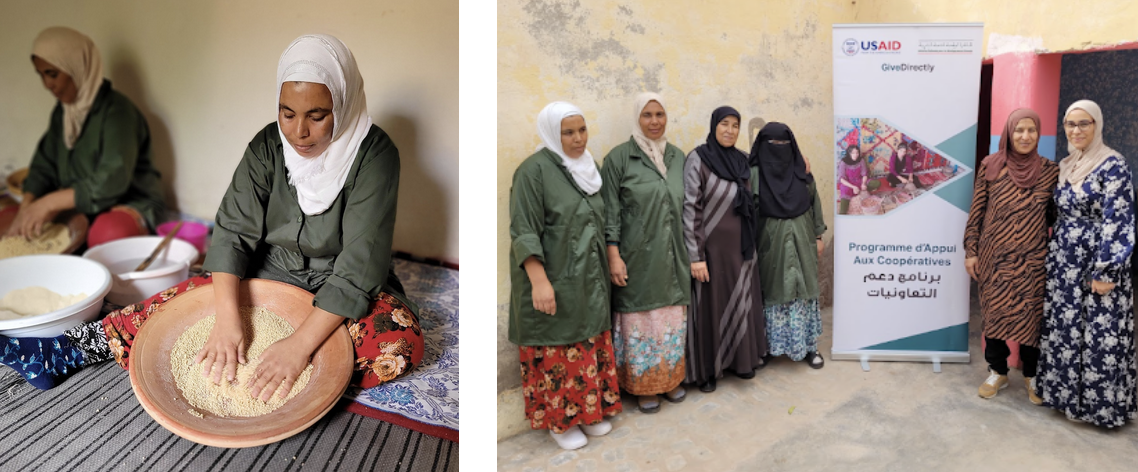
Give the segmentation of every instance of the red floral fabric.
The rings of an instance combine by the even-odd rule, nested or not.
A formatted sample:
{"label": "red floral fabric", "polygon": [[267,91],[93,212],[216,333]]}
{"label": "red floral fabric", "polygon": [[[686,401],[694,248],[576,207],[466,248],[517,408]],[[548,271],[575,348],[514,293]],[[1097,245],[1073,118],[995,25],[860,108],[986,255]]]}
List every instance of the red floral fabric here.
{"label": "red floral fabric", "polygon": [[[421,364],[424,352],[424,343],[420,324],[416,314],[392,295],[382,292],[372,303],[368,314],[357,321],[347,320],[347,327],[355,348],[356,366],[351,385],[367,388],[407,375]],[[212,277],[193,277],[142,302],[130,305],[109,314],[102,322],[110,349],[119,365],[125,369],[129,366],[130,349],[134,339],[144,322],[164,303],[179,295],[212,282]]]}
{"label": "red floral fabric", "polygon": [[557,433],[563,433],[573,426],[579,424],[593,425],[599,423],[606,417],[614,416],[622,411],[612,340],[610,331],[606,331],[583,342],[560,346],[520,346],[521,371],[526,415],[533,429],[549,429]]}
{"label": "red floral fabric", "polygon": [[417,366],[421,364],[424,352],[424,343],[420,324],[417,315],[394,296],[381,291],[379,296],[370,306],[369,314],[354,322],[349,321],[348,329],[354,343],[356,356],[356,371],[353,376],[352,385],[367,388],[407,375]]}

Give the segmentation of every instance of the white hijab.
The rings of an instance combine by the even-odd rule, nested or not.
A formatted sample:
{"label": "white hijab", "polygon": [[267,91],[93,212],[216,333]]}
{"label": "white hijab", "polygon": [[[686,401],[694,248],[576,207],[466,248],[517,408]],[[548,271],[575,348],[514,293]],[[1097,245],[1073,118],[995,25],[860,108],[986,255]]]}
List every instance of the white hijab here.
{"label": "white hijab", "polygon": [[281,131],[286,167],[289,172],[289,183],[296,187],[299,206],[307,216],[322,213],[330,207],[341,191],[364,138],[368,133],[372,123],[367,111],[363,82],[353,55],[343,43],[331,35],[303,35],[291,43],[281,56],[278,66],[276,99],[278,103],[283,82],[306,82],[323,84],[330,90],[333,103],[333,130],[332,141],[324,153],[316,157],[306,158],[298,154]]}
{"label": "white hijab", "polygon": [[1068,141],[1069,156],[1060,161],[1060,168],[1059,183],[1068,182],[1077,188],[1081,188],[1081,184],[1085,178],[1109,157],[1117,155],[1121,157],[1118,152],[1107,146],[1103,140],[1103,130],[1105,126],[1101,109],[1095,102],[1088,100],[1079,100],[1070,105],[1064,116],[1064,123],[1072,111],[1080,109],[1090,114],[1095,123],[1093,139],[1086,149],[1080,151]]}
{"label": "white hijab", "polygon": [[659,94],[649,92],[645,92],[638,95],[636,99],[636,103],[634,123],[632,136],[640,148],[646,153],[662,175],[667,178],[667,170],[664,160],[664,153],[666,149],[667,141],[666,136],[662,136],[656,140],[652,140],[647,137],[641,128],[639,118],[648,103],[655,100],[661,107],[666,109],[663,99]]}
{"label": "white hijab", "polygon": [[562,119],[573,116],[584,116],[579,108],[567,102],[552,102],[539,113],[537,121],[538,132],[542,142],[536,149],[547,148],[559,155],[564,166],[568,169],[577,185],[588,195],[593,195],[601,188],[602,180],[594,160],[590,152],[586,149],[584,153],[577,158],[570,158],[564,153],[560,138]]}
{"label": "white hijab", "polygon": [[49,63],[70,76],[77,88],[77,99],[71,104],[61,103],[63,110],[64,140],[67,149],[72,149],[83,128],[91,107],[103,82],[102,63],[99,51],[90,38],[72,29],[64,27],[51,27],[42,31],[34,41],[32,54]]}

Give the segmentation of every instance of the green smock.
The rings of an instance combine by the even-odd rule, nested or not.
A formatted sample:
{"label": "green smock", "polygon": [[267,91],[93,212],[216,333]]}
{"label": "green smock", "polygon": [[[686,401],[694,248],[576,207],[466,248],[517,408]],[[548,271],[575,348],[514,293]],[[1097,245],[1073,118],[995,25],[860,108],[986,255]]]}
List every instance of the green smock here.
{"label": "green smock", "polygon": [[147,122],[142,114],[127,97],[112,89],[110,81],[104,79],[72,149],[67,149],[64,141],[62,105],[58,103],[53,110],[48,130],[40,140],[30,165],[29,172],[22,186],[24,191],[39,197],[61,189],[74,189],[75,209],[91,218],[117,205],[127,205],[137,210],[153,229],[166,208],[159,173],[152,164],[150,137]]}
{"label": "green smock", "polygon": [[[510,251],[511,299],[509,314],[509,341],[522,346],[559,346],[580,342],[611,329],[610,286],[603,234],[604,220],[604,203],[600,193],[588,195],[578,187],[559,156],[548,149],[542,149],[525,160],[515,171],[510,194],[510,233],[512,242]],[[532,285],[522,263],[532,255],[542,262],[555,294],[556,314],[552,316],[538,311],[533,306]]]}
{"label": "green smock", "polygon": [[[817,299],[820,293],[818,282],[818,260],[816,240],[828,230],[823,218],[821,202],[815,184],[812,180],[808,187],[814,203],[805,213],[790,219],[758,217],[757,251],[764,306],[769,307],[783,304],[796,300]],[[751,167],[752,193],[757,202],[759,176],[757,167]]]}
{"label": "green smock", "polygon": [[217,213],[212,240],[204,265],[204,270],[233,274],[243,278],[262,278],[284,282],[315,293],[314,306],[343,317],[357,320],[368,314],[368,307],[381,291],[395,296],[417,314],[419,309],[408,300],[391,264],[392,245],[400,170],[398,150],[387,134],[374,124],[363,140],[341,192],[328,210],[316,215],[305,215],[299,206],[295,187],[289,184],[278,124],[274,121],[253,138],[240,161]]}
{"label": "green smock", "polygon": [[[691,282],[690,262],[683,238],[684,166],[685,155],[680,149],[670,144],[665,147],[664,160],[668,175],[666,179],[634,140],[630,140],[611,150],[604,160],[601,173],[604,183],[600,192],[604,195],[606,211],[605,240],[611,243],[619,243],[619,252],[627,268],[628,278],[626,287],[613,286],[613,310],[624,313],[641,312],[663,307],[690,304]],[[606,268],[606,279],[611,279]]]}

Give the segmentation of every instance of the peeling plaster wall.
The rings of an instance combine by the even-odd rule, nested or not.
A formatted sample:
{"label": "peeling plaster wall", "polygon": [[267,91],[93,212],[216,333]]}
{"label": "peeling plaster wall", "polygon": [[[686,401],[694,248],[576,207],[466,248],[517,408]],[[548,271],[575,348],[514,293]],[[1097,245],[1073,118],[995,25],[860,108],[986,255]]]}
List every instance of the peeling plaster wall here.
{"label": "peeling plaster wall", "polygon": [[[537,146],[535,116],[548,101],[567,100],[583,109],[590,132],[589,149],[599,163],[611,148],[628,140],[634,123],[633,96],[641,90],[660,91],[667,102],[669,140],[687,153],[706,138],[710,113],[717,106],[731,104],[743,114],[743,121],[757,128],[764,120],[789,123],[814,169],[831,169],[832,83],[829,28],[835,23],[985,22],[985,51],[1006,52],[1042,48],[1053,51],[1076,49],[1136,40],[1138,33],[1132,26],[1138,18],[1138,3],[1115,0],[1096,3],[1094,9],[1065,1],[904,0],[742,1],[731,4],[694,2],[661,4],[642,0],[505,0],[498,3],[498,309],[498,439],[529,429],[522,410],[517,347],[505,338],[510,287],[508,265],[508,199],[513,171]],[[833,173],[815,172],[822,200],[832,201]],[[741,134],[738,147],[749,151],[753,130]],[[832,205],[824,205],[827,223],[832,227]]]}

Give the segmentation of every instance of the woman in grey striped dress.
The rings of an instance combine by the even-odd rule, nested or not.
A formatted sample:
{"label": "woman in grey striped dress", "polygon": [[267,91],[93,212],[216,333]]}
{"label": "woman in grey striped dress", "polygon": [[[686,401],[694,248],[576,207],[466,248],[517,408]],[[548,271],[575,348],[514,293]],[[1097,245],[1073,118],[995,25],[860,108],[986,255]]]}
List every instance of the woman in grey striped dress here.
{"label": "woman in grey striped dress", "polygon": [[687,361],[687,381],[699,385],[703,392],[714,391],[717,378],[728,368],[741,378],[753,378],[755,370],[763,366],[763,357],[767,350],[760,283],[755,252],[755,212],[750,185],[750,172],[747,155],[735,147],[740,128],[740,115],[734,108],[723,106],[713,112],[707,141],[688,154],[684,169],[685,198],[684,211],[684,236],[692,266],[693,300],[689,315]]}

